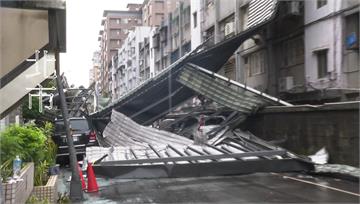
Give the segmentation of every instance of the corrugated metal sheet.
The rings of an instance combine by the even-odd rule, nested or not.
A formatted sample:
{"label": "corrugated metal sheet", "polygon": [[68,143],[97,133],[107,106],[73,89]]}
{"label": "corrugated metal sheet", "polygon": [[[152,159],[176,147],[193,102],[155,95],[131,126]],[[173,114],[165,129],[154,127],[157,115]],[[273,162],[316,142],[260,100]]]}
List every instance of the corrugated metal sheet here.
{"label": "corrugated metal sheet", "polygon": [[236,86],[228,81],[223,80],[215,76],[209,75],[193,67],[188,64],[183,71],[179,74],[178,81],[189,88],[222,105],[249,115],[265,105],[276,104],[268,100],[260,95],[252,93],[241,87]]}
{"label": "corrugated metal sheet", "polygon": [[159,145],[165,145],[169,144],[180,145],[190,145],[193,141],[181,136],[154,128],[150,127],[142,126],[136,123],[128,117],[121,113],[114,110],[112,110],[111,120],[106,127],[103,133],[105,143],[109,146],[148,146],[148,144]]}
{"label": "corrugated metal sheet", "polygon": [[274,14],[277,2],[277,0],[252,0],[249,5],[249,13],[247,25],[247,29],[251,27],[255,26],[261,23],[270,19],[273,15]]}
{"label": "corrugated metal sheet", "polygon": [[[232,139],[227,136],[222,134],[207,141],[207,144],[199,145],[194,144],[194,141],[170,132],[160,130],[155,128],[142,126],[136,123],[124,115],[114,110],[113,109],[111,120],[105,129],[102,138],[99,138],[103,146],[108,147],[88,147],[86,150],[86,156],[90,161],[94,161],[106,154],[110,155],[103,161],[119,161],[145,159],[168,158],[176,158],[186,156],[217,155],[221,154],[253,152],[275,150],[277,148],[260,146],[254,144],[249,144],[252,142],[246,140],[252,136],[248,133],[237,130],[238,137],[245,138],[241,140]],[[261,159],[258,156],[246,156],[241,159],[246,160]],[[226,157],[217,160],[220,161],[238,160],[236,157]],[[270,157],[279,159],[284,158],[276,154]],[[198,162],[210,162],[213,160],[207,159],[202,159]],[[186,160],[184,161],[176,161],[179,163],[192,163]],[[114,147],[113,152],[110,151],[110,147]]]}
{"label": "corrugated metal sheet", "polygon": [[[239,174],[261,172],[307,171],[312,170],[314,165],[285,150],[267,143],[248,132],[243,132],[239,130],[234,130],[231,135],[225,136],[215,142],[209,140],[207,144],[201,145],[190,144],[188,145],[177,144],[136,146],[118,146],[114,148],[98,147],[90,147],[86,149],[87,158],[92,162],[97,160],[107,154],[108,156],[100,163],[94,164],[94,169],[97,175],[102,175],[108,177],[130,178],[134,179],[139,178],[181,177],[188,177],[230,175]],[[111,137],[120,137],[118,133]],[[131,137],[137,136],[132,134]]]}

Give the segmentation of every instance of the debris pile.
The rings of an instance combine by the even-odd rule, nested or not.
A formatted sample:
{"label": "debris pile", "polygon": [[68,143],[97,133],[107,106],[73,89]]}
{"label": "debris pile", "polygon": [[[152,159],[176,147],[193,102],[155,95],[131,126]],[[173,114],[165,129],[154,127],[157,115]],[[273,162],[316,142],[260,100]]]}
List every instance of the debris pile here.
{"label": "debris pile", "polygon": [[155,128],[139,125],[123,114],[113,110],[110,122],[105,129],[101,141],[102,147],[91,147],[87,148],[87,158],[91,161],[95,161],[107,154],[102,162],[93,166],[97,174],[109,177],[130,178],[178,177],[206,176],[215,175],[226,175],[257,172],[269,172],[298,171],[311,170],[313,166],[308,162],[285,150],[267,143],[248,132],[244,132],[239,129],[232,129],[226,128],[216,134],[204,144],[200,145],[194,144],[194,141],[185,137],[169,132]]}

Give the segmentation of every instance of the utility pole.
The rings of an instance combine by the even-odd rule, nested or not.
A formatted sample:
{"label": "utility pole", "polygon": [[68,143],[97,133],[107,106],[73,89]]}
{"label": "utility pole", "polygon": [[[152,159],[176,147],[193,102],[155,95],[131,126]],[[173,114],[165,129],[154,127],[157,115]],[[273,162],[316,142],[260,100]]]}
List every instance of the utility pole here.
{"label": "utility pole", "polygon": [[70,164],[71,171],[72,173],[70,185],[70,199],[73,201],[79,201],[83,199],[82,187],[79,175],[79,171],[77,161],[75,148],[73,143],[73,139],[71,134],[69,120],[68,111],[66,103],[65,95],[63,89],[60,72],[60,61],[59,52],[55,50],[55,59],[56,59],[55,63],[57,88],[59,94],[62,114],[65,128],[66,128],[66,135],[69,152]]}

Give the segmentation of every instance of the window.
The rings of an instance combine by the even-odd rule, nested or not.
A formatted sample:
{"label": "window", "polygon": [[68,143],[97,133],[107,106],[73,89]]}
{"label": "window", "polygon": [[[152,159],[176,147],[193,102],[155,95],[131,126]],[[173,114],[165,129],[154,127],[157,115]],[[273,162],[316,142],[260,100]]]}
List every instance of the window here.
{"label": "window", "polygon": [[120,24],[120,19],[116,19],[116,23],[119,24]]}
{"label": "window", "polygon": [[240,27],[241,31],[242,31],[247,29],[248,18],[249,10],[249,4],[247,4],[243,6],[240,9]]}
{"label": "window", "polygon": [[327,56],[328,50],[326,49],[322,50],[320,50],[315,52],[317,59],[317,66],[318,74],[318,78],[322,78],[326,76],[327,74]]}
{"label": "window", "polygon": [[194,12],[193,15],[193,27],[196,28],[197,26],[197,12]]}
{"label": "window", "polygon": [[349,15],[345,17],[345,41],[346,49],[349,50],[355,50],[359,51],[359,12],[356,12],[356,13]]}
{"label": "window", "polygon": [[155,4],[157,4],[157,7],[161,9],[164,9],[164,1],[155,1]]}
{"label": "window", "polygon": [[261,74],[265,72],[265,51],[263,50],[262,50],[252,53],[246,57],[245,56],[244,61],[245,67],[247,67],[249,77]]}
{"label": "window", "polygon": [[317,9],[318,9],[326,5],[327,4],[327,0],[317,0]]}
{"label": "window", "polygon": [[183,25],[190,25],[191,15],[190,10],[190,6],[189,6],[182,11],[183,21]]}
{"label": "window", "polygon": [[290,40],[284,42],[282,46],[282,57],[283,61],[282,62],[282,67],[287,67],[296,65],[304,63],[304,47],[303,38],[301,37],[299,38],[298,38]]}

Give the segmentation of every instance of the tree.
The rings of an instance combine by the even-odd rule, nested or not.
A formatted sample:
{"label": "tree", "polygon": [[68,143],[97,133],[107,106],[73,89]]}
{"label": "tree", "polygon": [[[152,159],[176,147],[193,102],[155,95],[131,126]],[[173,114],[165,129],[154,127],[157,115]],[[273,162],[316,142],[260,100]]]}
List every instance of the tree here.
{"label": "tree", "polygon": [[39,98],[37,97],[32,97],[32,105],[30,110],[29,107],[29,98],[27,97],[24,101],[22,105],[22,110],[23,118],[26,120],[36,120],[43,116],[43,113],[39,112]]}

